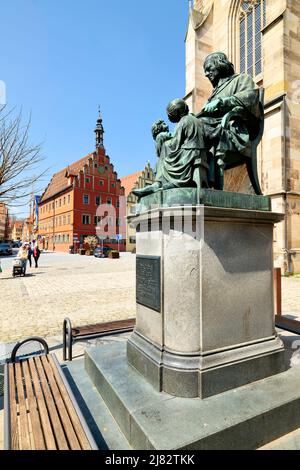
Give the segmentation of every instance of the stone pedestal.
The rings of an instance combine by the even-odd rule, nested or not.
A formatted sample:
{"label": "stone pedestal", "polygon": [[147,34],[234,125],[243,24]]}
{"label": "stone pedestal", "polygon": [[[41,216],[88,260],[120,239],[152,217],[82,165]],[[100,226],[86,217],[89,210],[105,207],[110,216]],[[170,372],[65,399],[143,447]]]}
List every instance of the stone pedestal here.
{"label": "stone pedestal", "polygon": [[151,383],[157,391],[163,391],[179,397],[208,397],[284,371],[284,353],[282,344],[275,333],[273,299],[273,225],[282,220],[282,215],[266,211],[233,209],[196,205],[187,207],[160,207],[133,218],[132,223],[136,226],[137,282],[137,310],[136,327],[127,344],[127,356],[129,363]]}

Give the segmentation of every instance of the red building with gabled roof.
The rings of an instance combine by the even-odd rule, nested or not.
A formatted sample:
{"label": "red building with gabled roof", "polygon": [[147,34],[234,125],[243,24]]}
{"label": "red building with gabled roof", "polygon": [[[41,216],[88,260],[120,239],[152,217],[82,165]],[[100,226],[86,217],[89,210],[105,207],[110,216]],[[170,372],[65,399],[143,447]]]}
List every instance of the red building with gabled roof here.
{"label": "red building with gabled roof", "polygon": [[45,249],[60,251],[69,251],[70,246],[77,248],[84,243],[85,236],[102,234],[101,239],[103,244],[114,249],[125,250],[126,226],[126,206],[123,188],[114,167],[105,151],[103,143],[103,136],[104,132],[100,113],[95,130],[96,138],[96,150],[53,175],[52,179],[42,195],[39,204],[39,213],[38,236],[40,246]]}

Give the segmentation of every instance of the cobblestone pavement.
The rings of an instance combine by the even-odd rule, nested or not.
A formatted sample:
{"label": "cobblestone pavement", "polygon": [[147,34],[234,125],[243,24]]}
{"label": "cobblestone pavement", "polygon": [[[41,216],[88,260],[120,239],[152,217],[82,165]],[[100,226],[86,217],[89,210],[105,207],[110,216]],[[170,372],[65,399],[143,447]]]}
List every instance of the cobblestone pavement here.
{"label": "cobblestone pavement", "polygon": [[[12,258],[2,259],[2,267],[3,271],[0,275],[0,307],[1,311],[0,322],[0,343],[13,342],[30,335],[51,336],[61,332],[63,319],[68,315],[71,319],[73,324],[77,325],[123,319],[135,316],[135,256],[130,254],[123,254],[120,259],[97,259],[93,257],[55,253],[42,253],[38,269],[27,267],[27,276],[12,278]],[[282,299],[283,313],[300,318],[300,277],[296,278],[282,278]]]}
{"label": "cobblestone pavement", "polygon": [[27,267],[27,276],[12,278],[12,259],[2,259],[2,267],[3,271],[0,275],[0,307],[1,311],[0,322],[0,343],[13,342],[30,335],[38,335],[44,337],[61,332],[63,320],[66,316],[70,317],[73,324],[78,325],[130,318],[135,316],[135,284],[134,280],[135,256],[130,254],[125,254],[119,259],[101,259],[86,256],[52,253],[42,253],[38,269]]}
{"label": "cobblestone pavement", "polygon": [[[1,259],[3,272],[0,276],[0,357],[8,357],[15,341],[30,335],[38,335],[46,338],[52,351],[56,353],[62,363],[62,323],[65,316],[69,316],[74,325],[99,322],[127,318],[135,316],[135,256],[124,254],[120,259],[114,260],[74,255],[51,253],[43,253],[40,259],[40,268],[28,268],[26,278],[12,278],[12,258]],[[287,314],[300,320],[300,277],[282,278],[282,306],[283,314]],[[100,346],[108,341],[124,341],[129,334],[75,343],[73,351],[75,360],[83,357],[83,353],[86,346]],[[291,354],[296,352],[293,345],[295,341],[299,341],[299,336],[279,329],[279,336],[284,340],[286,347],[291,350]],[[0,396],[0,450],[3,445],[3,397]],[[0,369],[0,380],[4,377]],[[296,359],[300,361],[300,353]]]}
{"label": "cobblestone pavement", "polygon": [[282,313],[300,321],[300,276],[294,277],[282,278]]}

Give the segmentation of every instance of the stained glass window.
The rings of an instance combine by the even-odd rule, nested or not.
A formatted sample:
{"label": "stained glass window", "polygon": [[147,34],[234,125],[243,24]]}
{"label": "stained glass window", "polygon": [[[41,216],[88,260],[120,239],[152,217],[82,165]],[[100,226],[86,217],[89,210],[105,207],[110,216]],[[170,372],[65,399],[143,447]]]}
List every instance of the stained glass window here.
{"label": "stained glass window", "polygon": [[259,75],[262,71],[262,30],[266,23],[266,0],[243,0],[241,3],[240,18],[240,73],[247,73],[253,77]]}

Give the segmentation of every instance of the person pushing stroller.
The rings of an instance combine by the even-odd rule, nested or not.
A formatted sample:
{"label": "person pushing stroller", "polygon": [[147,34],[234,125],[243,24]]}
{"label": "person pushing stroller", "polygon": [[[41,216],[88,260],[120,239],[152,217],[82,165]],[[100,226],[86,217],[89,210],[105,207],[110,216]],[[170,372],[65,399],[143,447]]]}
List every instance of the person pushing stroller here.
{"label": "person pushing stroller", "polygon": [[17,274],[23,274],[24,277],[25,275],[28,256],[28,251],[26,245],[22,245],[18,252],[17,257],[17,258],[14,263],[13,268],[13,277]]}

